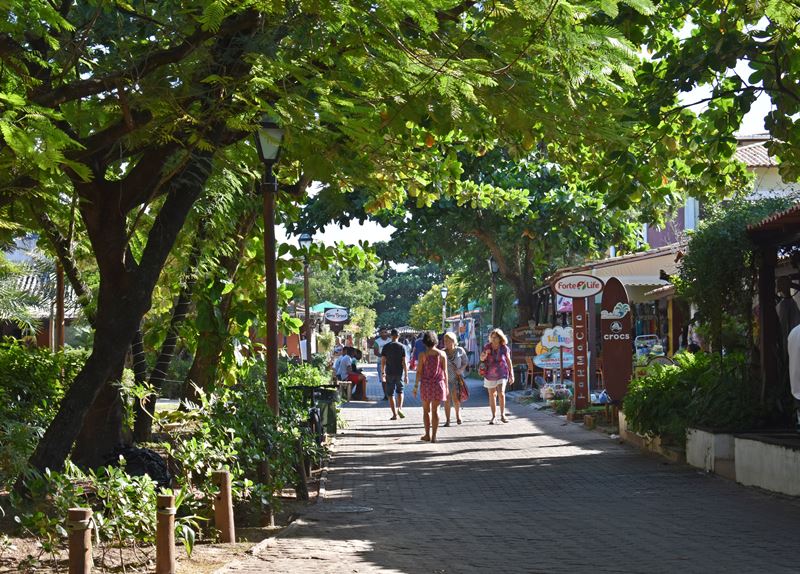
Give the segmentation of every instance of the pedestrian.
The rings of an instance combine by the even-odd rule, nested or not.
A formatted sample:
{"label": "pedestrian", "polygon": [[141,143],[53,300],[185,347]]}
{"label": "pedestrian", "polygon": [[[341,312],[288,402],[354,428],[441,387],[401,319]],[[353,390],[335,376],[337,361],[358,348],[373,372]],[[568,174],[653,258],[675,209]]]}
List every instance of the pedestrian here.
{"label": "pedestrian", "polygon": [[411,366],[412,370],[416,370],[418,358],[420,353],[424,352],[426,349],[423,339],[424,333],[420,333],[416,340],[414,341],[413,348]]}
{"label": "pedestrian", "polygon": [[460,413],[460,398],[459,379],[463,380],[463,375],[466,369],[468,360],[466,352],[462,347],[458,346],[456,335],[451,332],[447,332],[444,336],[444,351],[447,359],[448,397],[445,402],[446,423],[442,426],[449,427],[451,418],[451,405],[454,407],[457,424],[462,424]]}
{"label": "pedestrian", "polygon": [[508,422],[505,413],[505,389],[507,384],[513,384],[514,377],[508,340],[501,329],[497,328],[491,331],[489,335],[489,341],[483,349],[479,359],[485,364],[484,386],[488,391],[491,414],[490,425],[496,424],[496,401],[499,400],[500,412],[500,420],[504,423]]}
{"label": "pedestrian", "polygon": [[419,354],[416,375],[416,381],[413,392],[415,398],[421,386],[420,396],[422,401],[425,433],[420,440],[435,442],[438,428],[438,409],[441,402],[446,400],[448,381],[447,376],[446,357],[443,351],[436,349],[437,339],[436,333],[432,331],[426,331],[421,338],[426,350]]}
{"label": "pedestrian", "polygon": [[381,354],[380,371],[381,379],[385,386],[392,415],[390,421],[405,417],[402,411],[404,391],[404,386],[408,384],[408,364],[406,358],[406,348],[398,341],[399,333],[395,328],[390,331],[391,341],[383,346]]}
{"label": "pedestrian", "polygon": [[355,358],[357,349],[348,346],[344,348],[342,357],[338,365],[337,374],[340,380],[352,382],[353,388],[352,396],[356,400],[367,400],[366,387],[367,382],[366,377],[357,367],[357,362]]}
{"label": "pedestrian", "polygon": [[[389,335],[386,329],[381,329],[379,332],[379,337],[375,339],[373,347],[374,354],[379,365],[381,360],[382,352],[383,347],[392,340]],[[382,400],[388,400],[386,385],[385,381],[382,381],[382,386],[384,395]]]}

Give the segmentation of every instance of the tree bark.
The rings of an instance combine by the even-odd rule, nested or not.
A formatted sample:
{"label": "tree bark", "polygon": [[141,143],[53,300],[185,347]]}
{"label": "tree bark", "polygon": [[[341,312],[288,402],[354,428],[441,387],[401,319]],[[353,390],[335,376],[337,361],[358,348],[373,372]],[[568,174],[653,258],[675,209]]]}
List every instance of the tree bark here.
{"label": "tree bark", "polygon": [[114,194],[94,194],[95,202],[84,202],[81,210],[94,249],[101,275],[98,298],[94,347],[92,353],[61,402],[58,412],[39,443],[29,462],[34,469],[42,472],[46,468],[61,469],[83,425],[87,412],[105,383],[112,377],[116,368],[123,363],[125,356],[144,315],[150,309],[152,292],[168,255],[191,208],[200,193],[211,171],[211,155],[198,153],[180,176],[173,181],[170,191],[151,228],[141,261],[138,265],[130,261],[133,270],[126,269],[126,219],[113,204]]}

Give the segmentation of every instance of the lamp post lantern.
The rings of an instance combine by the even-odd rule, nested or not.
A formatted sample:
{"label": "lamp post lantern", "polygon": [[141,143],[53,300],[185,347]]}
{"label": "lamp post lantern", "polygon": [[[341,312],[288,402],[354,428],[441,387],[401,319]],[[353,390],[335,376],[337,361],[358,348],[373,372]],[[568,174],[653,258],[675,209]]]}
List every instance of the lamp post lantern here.
{"label": "lamp post lantern", "polygon": [[492,254],[487,261],[491,275],[491,282],[492,288],[491,292],[492,302],[492,311],[491,316],[492,328],[496,328],[496,285],[497,275],[499,271],[499,265]]}
{"label": "lamp post lantern", "polygon": [[266,378],[267,400],[269,406],[276,417],[279,413],[278,378],[278,312],[275,223],[275,206],[278,184],[273,168],[278,159],[284,132],[274,119],[264,116],[257,132],[256,143],[259,155],[265,166],[265,171],[262,183],[264,231],[265,277],[266,297]]}
{"label": "lamp post lantern", "polygon": [[446,300],[448,293],[448,288],[446,285],[441,288],[440,292],[442,299],[442,332],[446,332]]}
{"label": "lamp post lantern", "polygon": [[310,317],[309,296],[309,251],[313,242],[312,234],[305,232],[299,236],[298,242],[300,247],[305,250],[304,259],[304,297],[305,319],[306,355],[306,360],[311,360],[312,329]]}

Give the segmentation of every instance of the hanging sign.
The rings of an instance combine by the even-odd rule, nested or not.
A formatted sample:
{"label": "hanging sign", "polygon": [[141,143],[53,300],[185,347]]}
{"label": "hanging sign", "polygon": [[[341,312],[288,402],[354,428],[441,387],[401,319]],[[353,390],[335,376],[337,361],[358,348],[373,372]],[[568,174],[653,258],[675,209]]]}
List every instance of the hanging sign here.
{"label": "hanging sign", "polygon": [[330,325],[332,331],[338,334],[342,329],[345,323],[348,322],[350,315],[348,308],[326,308],[324,311],[324,318],[326,323]]}
{"label": "hanging sign", "polygon": [[603,363],[603,377],[607,393],[613,401],[618,402],[624,398],[633,373],[632,317],[631,308],[625,287],[617,278],[613,277],[607,281],[603,292],[600,315]]}
{"label": "hanging sign", "polygon": [[[602,280],[589,275],[577,274],[563,276],[553,283],[553,289],[557,295],[574,298],[589,297],[600,293],[603,289],[604,284]],[[574,301],[573,303],[573,314],[574,312]]]}
{"label": "hanging sign", "polygon": [[324,312],[324,317],[326,321],[333,322],[346,322],[349,318],[349,309],[335,308],[327,308]]}

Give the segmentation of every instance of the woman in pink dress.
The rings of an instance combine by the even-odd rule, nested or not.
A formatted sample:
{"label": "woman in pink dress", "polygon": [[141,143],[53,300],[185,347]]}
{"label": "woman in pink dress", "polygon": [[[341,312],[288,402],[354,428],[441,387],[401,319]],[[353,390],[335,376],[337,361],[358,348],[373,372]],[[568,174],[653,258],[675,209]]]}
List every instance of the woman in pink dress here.
{"label": "woman in pink dress", "polygon": [[436,334],[432,331],[426,331],[423,336],[423,340],[426,350],[419,354],[416,375],[416,383],[413,391],[414,397],[421,386],[421,398],[423,406],[425,433],[420,439],[424,441],[436,442],[436,436],[439,422],[438,413],[439,404],[447,398],[448,381],[447,376],[447,360],[444,352],[436,348],[438,342]]}

